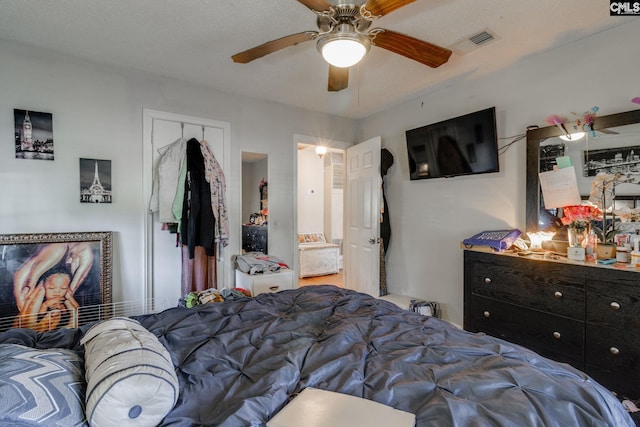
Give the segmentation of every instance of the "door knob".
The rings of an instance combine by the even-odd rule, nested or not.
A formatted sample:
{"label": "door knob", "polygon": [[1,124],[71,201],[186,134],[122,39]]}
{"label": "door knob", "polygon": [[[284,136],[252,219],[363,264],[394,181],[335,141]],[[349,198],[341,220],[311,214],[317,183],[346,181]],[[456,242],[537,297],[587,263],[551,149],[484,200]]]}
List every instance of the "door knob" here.
{"label": "door knob", "polygon": [[380,239],[378,238],[373,238],[373,237],[369,239],[369,243],[372,244],[374,244],[379,243]]}

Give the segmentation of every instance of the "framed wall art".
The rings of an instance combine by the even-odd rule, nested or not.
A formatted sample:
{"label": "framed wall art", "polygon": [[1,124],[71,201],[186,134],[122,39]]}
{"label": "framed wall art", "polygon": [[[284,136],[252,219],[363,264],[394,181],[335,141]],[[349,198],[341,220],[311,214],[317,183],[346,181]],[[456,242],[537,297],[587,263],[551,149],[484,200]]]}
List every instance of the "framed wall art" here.
{"label": "framed wall art", "polygon": [[602,149],[585,151],[583,152],[584,160],[583,176],[587,177],[592,177],[601,172],[612,174],[620,173],[625,178],[623,182],[636,183],[640,183],[640,146],[615,147],[611,147]]}
{"label": "framed wall art", "polygon": [[16,159],[25,159],[54,160],[53,118],[51,113],[31,111],[30,110],[14,109],[15,143],[15,147]]}
{"label": "framed wall art", "polygon": [[69,233],[18,234],[0,235],[0,331],[17,327],[30,328],[41,332],[66,327],[74,327],[108,317],[112,291],[112,232],[75,232]]}
{"label": "framed wall art", "polygon": [[112,203],[111,172],[111,160],[104,160],[80,158],[80,162],[79,166],[80,172],[80,199],[81,203]]}

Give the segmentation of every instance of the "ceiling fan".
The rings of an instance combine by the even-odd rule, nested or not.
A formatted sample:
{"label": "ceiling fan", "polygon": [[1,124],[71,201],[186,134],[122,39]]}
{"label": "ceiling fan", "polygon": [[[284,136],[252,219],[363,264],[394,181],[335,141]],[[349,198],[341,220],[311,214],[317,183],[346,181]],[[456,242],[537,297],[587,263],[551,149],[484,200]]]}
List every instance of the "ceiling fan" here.
{"label": "ceiling fan", "polygon": [[328,90],[336,92],[348,87],[349,67],[356,64],[368,51],[373,45],[414,60],[430,67],[435,68],[447,62],[452,52],[448,49],[396,32],[381,28],[368,29],[373,21],[402,7],[416,0],[368,0],[361,4],[341,3],[333,5],[326,0],[297,0],[316,14],[318,31],[305,31],[270,41],[232,56],[233,61],[237,63],[247,63],[279,50],[310,40],[317,40],[317,47],[329,64]]}

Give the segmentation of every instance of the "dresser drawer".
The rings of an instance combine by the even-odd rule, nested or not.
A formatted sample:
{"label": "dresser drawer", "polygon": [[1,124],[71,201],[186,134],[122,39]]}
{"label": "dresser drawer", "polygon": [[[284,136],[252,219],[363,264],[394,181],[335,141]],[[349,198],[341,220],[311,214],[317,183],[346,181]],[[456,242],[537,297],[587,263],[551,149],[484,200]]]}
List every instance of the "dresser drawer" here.
{"label": "dresser drawer", "polygon": [[582,370],[584,364],[584,322],[512,305],[491,299],[478,296],[473,296],[469,302],[470,306],[467,311],[470,315],[469,321],[465,323],[465,328],[473,332],[482,331],[494,336],[525,346],[545,356],[560,361],[569,363]]}
{"label": "dresser drawer", "polygon": [[498,259],[489,261],[480,259],[469,266],[465,273],[465,286],[469,287],[472,294],[523,306],[534,309],[576,319],[583,319],[585,298],[584,287],[584,280],[577,279],[548,271],[548,265],[540,262],[510,257],[493,257]]}
{"label": "dresser drawer", "polygon": [[[587,292],[586,321],[590,323],[613,328],[617,330],[626,331],[636,331],[640,333],[640,288],[639,283],[634,286],[616,283],[617,284],[601,281],[587,281]],[[637,281],[640,282],[640,276]]]}
{"label": "dresser drawer", "polygon": [[278,292],[283,290],[292,289],[292,283],[289,281],[276,280],[278,281],[264,281],[260,283],[254,283],[253,288],[253,294],[256,295],[263,293],[269,293]]}
{"label": "dresser drawer", "polygon": [[594,366],[606,366],[608,371],[617,372],[640,372],[640,333],[626,330],[608,328],[587,324],[588,333],[586,343],[586,364]]}
{"label": "dresser drawer", "polygon": [[635,398],[640,397],[640,331],[620,328],[608,328],[587,323],[586,354],[586,372],[616,391]]}
{"label": "dresser drawer", "polygon": [[294,285],[294,274],[293,270],[285,269],[276,273],[264,274],[256,274],[252,275],[244,273],[239,270],[236,270],[236,287],[244,288],[250,291],[254,296],[263,293],[276,292],[289,289],[293,289]]}

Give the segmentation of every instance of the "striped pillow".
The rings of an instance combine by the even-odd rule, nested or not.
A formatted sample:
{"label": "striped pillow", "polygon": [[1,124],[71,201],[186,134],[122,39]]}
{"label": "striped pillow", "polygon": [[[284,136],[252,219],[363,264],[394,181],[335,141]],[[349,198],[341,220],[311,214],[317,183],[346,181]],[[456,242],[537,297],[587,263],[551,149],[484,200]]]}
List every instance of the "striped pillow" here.
{"label": "striped pillow", "polygon": [[115,426],[120,425],[157,426],[175,404],[179,393],[178,381],[170,355],[166,349],[155,336],[136,321],[129,318],[114,318],[98,323],[88,330],[82,340],[85,350],[85,363],[87,387],[86,398],[86,416],[90,426]]}
{"label": "striped pillow", "polygon": [[27,425],[40,426],[86,426],[84,411],[85,385],[83,374],[84,361],[81,356],[72,351],[64,349],[37,349],[15,344],[0,344],[0,421],[3,425],[22,426]]}

